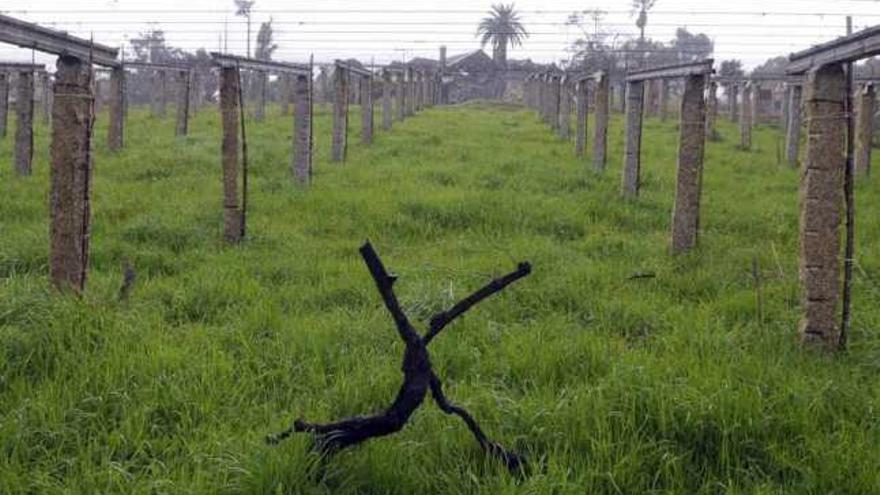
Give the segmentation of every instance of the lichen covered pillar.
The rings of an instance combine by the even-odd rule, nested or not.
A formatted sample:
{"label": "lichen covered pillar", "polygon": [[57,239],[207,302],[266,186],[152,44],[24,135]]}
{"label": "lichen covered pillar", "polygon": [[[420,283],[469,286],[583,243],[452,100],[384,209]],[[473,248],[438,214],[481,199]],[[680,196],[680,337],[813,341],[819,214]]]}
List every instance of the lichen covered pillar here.
{"label": "lichen covered pillar", "polygon": [[187,70],[178,71],[177,77],[178,87],[177,95],[176,126],[175,132],[177,136],[186,136],[188,132],[191,86],[190,72]]}
{"label": "lichen covered pillar", "polygon": [[801,207],[800,224],[800,276],[802,288],[801,301],[802,316],[800,330],[803,341],[807,344],[833,349],[838,346],[840,313],[839,302],[841,289],[840,228],[842,213],[846,136],[845,98],[847,89],[843,67],[839,63],[811,71],[806,82],[806,105],[808,132],[806,159],[802,174],[800,194]]}
{"label": "lichen covered pillar", "polygon": [[802,120],[802,110],[803,104],[802,100],[803,88],[800,84],[792,86],[790,96],[791,100],[789,104],[789,115],[786,132],[786,146],[787,162],[790,167],[797,168],[799,155]]}
{"label": "lichen covered pillar", "polygon": [[640,184],[640,156],[644,94],[644,83],[640,81],[627,82],[626,99],[625,126],[626,132],[625,141],[622,192],[625,198],[634,198],[638,196]]}
{"label": "lichen covered pillar", "polygon": [[110,80],[110,91],[108,137],[108,148],[112,151],[118,151],[122,149],[124,144],[124,88],[125,70],[120,67],[112,69]]}
{"label": "lichen covered pillar", "polygon": [[609,80],[607,74],[603,72],[599,76],[596,81],[595,90],[595,109],[593,151],[593,166],[595,171],[602,171],[606,168],[607,154],[607,139],[609,119],[610,99]]}
{"label": "lichen covered pillar", "polygon": [[33,138],[34,90],[34,75],[31,70],[19,71],[17,78],[16,109],[17,122],[16,126],[14,155],[15,169],[20,176],[32,175],[33,150],[34,145]]}
{"label": "lichen covered pillar", "polygon": [[336,162],[343,162],[345,159],[347,143],[348,109],[348,94],[349,78],[346,70],[337,66],[335,72],[335,94],[333,112],[333,121],[332,160]]}
{"label": "lichen covered pillar", "polygon": [[313,156],[312,149],[312,109],[311,76],[307,74],[297,74],[294,81],[294,151],[292,167],[295,180],[302,184],[307,184],[311,181]]}
{"label": "lichen covered pillar", "polygon": [[91,67],[85,62],[74,57],[62,56],[58,59],[53,95],[51,146],[50,197],[50,240],[49,271],[52,285],[59,290],[71,290],[80,294],[85,288],[89,264],[90,248],[90,206],[92,163],[92,136],[94,117],[94,98],[92,83]]}
{"label": "lichen covered pillar", "polygon": [[696,75],[687,78],[681,104],[680,131],[676,194],[673,213],[672,234],[672,254],[686,253],[697,245],[700,226],[700,207],[706,124],[706,103],[704,95],[706,76]]}
{"label": "lichen covered pillar", "polygon": [[588,88],[588,83],[586,79],[582,79],[576,83],[576,135],[575,152],[577,157],[583,157],[585,153],[588,129],[587,125],[588,109],[588,99],[589,95]]}
{"label": "lichen covered pillar", "polygon": [[870,83],[864,85],[858,93],[858,106],[855,138],[856,142],[855,167],[857,172],[861,174],[870,174],[874,126],[874,119],[876,104],[876,92],[874,84]]}
{"label": "lichen covered pillar", "polygon": [[222,159],[223,179],[224,237],[229,244],[238,244],[242,238],[242,231],[243,211],[240,204],[238,181],[240,173],[239,145],[240,117],[241,110],[239,103],[240,87],[239,70],[234,67],[223,67],[220,71],[220,106],[222,125]]}
{"label": "lichen covered pillar", "polygon": [[741,139],[740,148],[743,150],[750,150],[752,141],[753,107],[752,109],[753,101],[752,94],[753,88],[748,84],[743,87],[742,94],[742,107],[741,114],[739,117],[740,123]]}

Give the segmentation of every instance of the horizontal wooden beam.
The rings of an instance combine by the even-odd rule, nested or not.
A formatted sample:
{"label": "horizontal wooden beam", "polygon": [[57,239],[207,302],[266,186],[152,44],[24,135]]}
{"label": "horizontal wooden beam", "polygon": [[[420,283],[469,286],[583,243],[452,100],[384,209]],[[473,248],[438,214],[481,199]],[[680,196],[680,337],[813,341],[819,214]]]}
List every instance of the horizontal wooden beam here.
{"label": "horizontal wooden beam", "polygon": [[342,61],[335,61],[335,66],[359,75],[366,77],[373,77],[373,73],[371,71],[354,66],[346,63]]}
{"label": "horizontal wooden beam", "polygon": [[125,62],[122,66],[126,69],[145,69],[159,71],[174,72],[187,71],[192,69],[192,66],[181,64],[159,64],[140,62]]}
{"label": "horizontal wooden beam", "polygon": [[831,64],[846,63],[880,54],[880,26],[874,26],[853,34],[830,41],[790,55],[786,73],[791,74],[802,74],[810,70]]}
{"label": "horizontal wooden beam", "polygon": [[211,56],[215,64],[221,67],[230,68],[235,68],[265,72],[270,72],[285,73],[301,75],[311,75],[311,69],[309,65],[267,60],[261,60],[227,54],[223,54],[215,52],[211,52]]}
{"label": "horizontal wooden beam", "polygon": [[701,61],[681,64],[677,64],[636,71],[627,73],[626,82],[636,82],[657,79],[661,79],[682,78],[697,75],[708,75],[713,73],[713,59],[708,59]]}
{"label": "horizontal wooden beam", "polygon": [[0,62],[0,72],[15,72],[13,71],[22,72],[28,71],[33,72],[46,72],[46,67],[42,64],[21,63],[13,62]]}
{"label": "horizontal wooden beam", "polygon": [[0,15],[0,42],[51,54],[74,57],[84,61],[91,61],[95,64],[104,66],[115,67],[119,65],[117,59],[118,49],[73,36],[63,32],[50,29],[26,22],[4,15]]}

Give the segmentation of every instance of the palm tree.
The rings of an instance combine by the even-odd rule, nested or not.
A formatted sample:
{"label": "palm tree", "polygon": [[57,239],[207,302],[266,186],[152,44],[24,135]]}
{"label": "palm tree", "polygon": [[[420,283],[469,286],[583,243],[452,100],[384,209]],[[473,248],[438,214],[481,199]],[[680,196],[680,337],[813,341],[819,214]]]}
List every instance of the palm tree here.
{"label": "palm tree", "polygon": [[633,14],[638,13],[636,24],[640,31],[640,45],[643,45],[645,40],[645,29],[647,25],[647,17],[648,11],[652,9],[657,0],[632,0]]}
{"label": "palm tree", "polygon": [[482,38],[480,43],[484,46],[491,42],[493,47],[493,59],[503,68],[507,68],[507,52],[508,46],[521,46],[524,39],[529,36],[519,17],[514,5],[494,4],[489,12],[489,16],[484,18],[480,23],[477,30],[477,36]]}

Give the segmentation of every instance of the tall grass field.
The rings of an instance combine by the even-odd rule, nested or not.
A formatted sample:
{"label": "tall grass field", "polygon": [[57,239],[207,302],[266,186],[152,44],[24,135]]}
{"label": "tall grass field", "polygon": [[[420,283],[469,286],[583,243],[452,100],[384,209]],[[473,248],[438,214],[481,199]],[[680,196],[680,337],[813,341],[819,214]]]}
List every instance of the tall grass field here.
{"label": "tall grass field", "polygon": [[[476,103],[430,109],[377,135],[372,147],[360,145],[357,109],[352,110],[348,161],[330,163],[330,111],[319,107],[315,122],[316,170],[311,187],[296,186],[290,171],[292,120],[271,107],[266,122],[249,121],[250,202],[248,238],[238,247],[223,244],[219,112],[212,106],[198,111],[187,138],[174,137],[173,109],[164,121],[133,107],[122,153],[106,149],[107,113],[100,114],[95,131],[92,261],[87,290],[81,298],[48,288],[49,130],[37,117],[34,176],[17,178],[12,167],[12,131],[0,148],[0,494],[108,493],[275,493],[872,494],[880,490],[880,178],[858,178],[858,222],[853,334],[849,351],[836,355],[806,351],[798,341],[799,298],[798,265],[799,172],[781,163],[782,133],[772,125],[757,128],[752,152],[738,150],[738,127],[719,115],[720,140],[707,143],[700,248],[683,257],[668,254],[678,138],[676,122],[647,119],[644,130],[642,195],[632,202],[620,197],[623,139],[622,116],[612,120],[607,171],[596,173],[530,111],[508,104]],[[276,447],[265,444],[266,435],[285,429],[298,416],[319,423],[379,411],[390,404],[400,384],[403,346],[357,250],[369,238],[399,281],[395,286],[405,310],[424,329],[429,317],[525,260],[535,272],[453,323],[431,346],[432,360],[450,399],[470,410],[492,439],[529,457],[531,474],[514,477],[496,459],[486,457],[462,422],[427,401],[402,431],[322,459],[310,450],[311,439],[302,433]],[[137,274],[131,297],[123,302],[117,297],[127,259]]]}

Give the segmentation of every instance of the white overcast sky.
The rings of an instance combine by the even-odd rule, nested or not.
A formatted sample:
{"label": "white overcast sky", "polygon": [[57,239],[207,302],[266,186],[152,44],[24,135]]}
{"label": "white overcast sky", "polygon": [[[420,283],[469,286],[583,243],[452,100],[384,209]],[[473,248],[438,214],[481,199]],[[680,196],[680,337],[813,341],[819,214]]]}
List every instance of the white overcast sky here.
{"label": "white overcast sky", "polygon": [[[473,0],[414,1],[394,0],[372,1],[338,0],[314,0],[305,3],[288,0],[257,0],[253,12],[254,37],[260,23],[273,18],[278,48],[274,59],[305,62],[312,53],[318,62],[353,57],[378,64],[415,56],[437,57],[439,44],[448,44],[449,55],[480,48],[473,31],[493,1]],[[856,30],[880,23],[880,0],[659,0],[649,18],[647,33],[652,39],[669,40],[679,26],[709,35],[715,42],[715,58],[719,60],[734,58],[742,60],[747,67],[752,67],[775,55],[784,55],[845,33],[845,15],[852,14]],[[0,0],[0,12],[78,35],[115,47],[151,28],[163,29],[170,45],[193,51],[201,46],[212,51],[222,47],[223,32],[228,31],[228,52],[245,54],[245,19],[234,16],[233,0]],[[511,58],[550,62],[566,58],[566,48],[581,35],[578,28],[564,25],[568,12],[598,9],[606,11],[601,30],[634,37],[636,31],[628,0],[583,1],[515,0],[531,36],[522,47],[512,50]],[[0,60],[31,60],[31,51],[0,45]],[[52,63],[53,57],[36,55],[37,62]]]}

